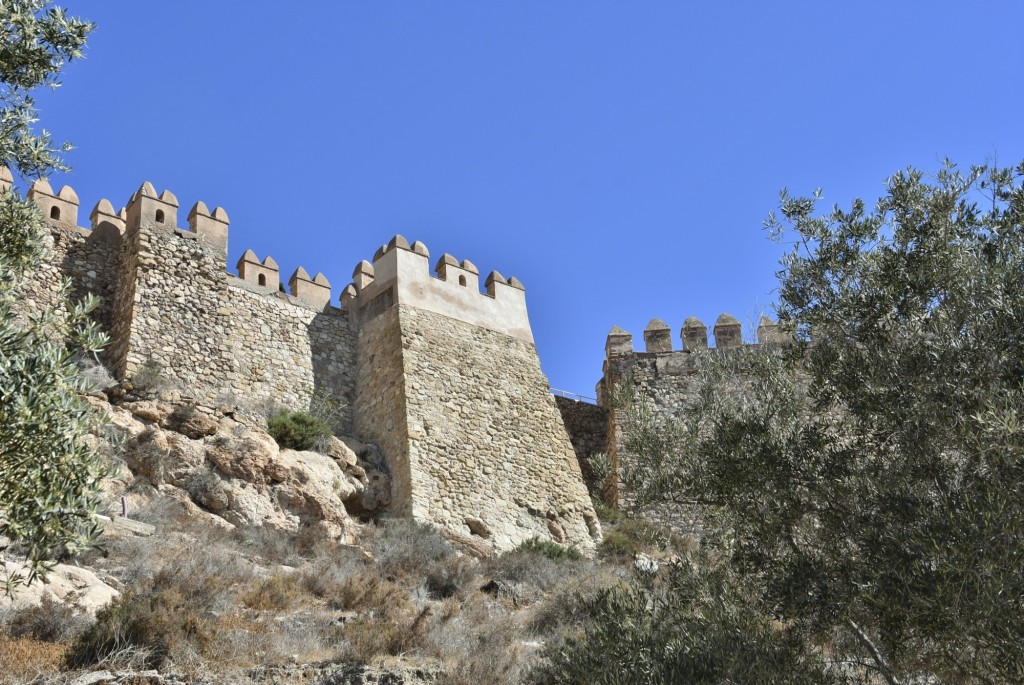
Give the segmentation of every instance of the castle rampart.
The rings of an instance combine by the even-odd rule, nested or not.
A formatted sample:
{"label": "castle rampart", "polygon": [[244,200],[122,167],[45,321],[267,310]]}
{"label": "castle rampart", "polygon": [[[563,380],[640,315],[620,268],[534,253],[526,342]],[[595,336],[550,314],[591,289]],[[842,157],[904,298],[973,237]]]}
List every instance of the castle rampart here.
{"label": "castle rampart", "polygon": [[767,317],[761,317],[757,331],[757,343],[744,343],[741,323],[728,313],[719,316],[713,329],[715,347],[709,350],[707,325],[695,317],[686,318],[679,334],[683,349],[673,349],[671,328],[661,319],[652,319],[643,332],[645,351],[634,351],[632,335],[616,326],[607,335],[603,377],[597,386],[598,404],[607,411],[608,420],[604,445],[614,470],[604,492],[606,502],[619,506],[631,506],[631,497],[621,480],[622,469],[628,466],[631,456],[625,448],[625,439],[629,429],[627,417],[614,400],[617,389],[629,390],[632,395],[630,401],[642,403],[650,410],[656,423],[680,416],[697,391],[695,355],[743,347],[777,344],[783,340],[778,324]]}
{"label": "castle rampart", "polygon": [[[179,203],[174,194],[145,182],[119,211],[102,199],[91,212],[92,229],[77,227],[78,197],[68,186],[56,193],[42,180],[29,193],[51,225],[50,257],[31,281],[27,308],[56,305],[60,276],[71,276],[78,294],[95,291],[103,300],[96,318],[111,336],[104,361],[120,380],[138,378],[143,371],[159,375],[198,401],[275,403],[297,409],[306,408],[319,392],[342,401],[347,407],[338,427],[360,439],[379,444],[393,476],[392,511],[484,539],[496,549],[508,549],[534,535],[591,550],[601,535],[573,450],[536,354],[521,282],[491,271],[480,292],[479,271],[470,261],[442,255],[432,276],[427,247],[397,236],[378,250],[372,262],[361,261],[335,307],[327,278],[296,267],[284,292],[278,263],[247,249],[237,263],[237,276],[226,272],[229,220],[226,211],[196,202],[188,214],[186,229],[178,226]],[[10,185],[10,174],[0,173],[0,184]]]}
{"label": "castle rampart", "polygon": [[534,535],[591,550],[600,533],[570,440],[539,364],[526,310],[525,290],[519,280],[491,272],[481,294],[477,266],[445,254],[436,262],[436,277],[430,274],[427,246],[397,236],[379,249],[372,263],[360,262],[353,272],[353,282],[341,297],[359,325],[359,398],[355,419],[356,432],[387,446],[393,481],[393,501],[407,515],[485,538],[498,549],[507,549]]}
{"label": "castle rampart", "polygon": [[353,289],[344,300],[346,308],[355,310],[360,321],[368,320],[379,313],[382,301],[409,305],[532,343],[533,339],[526,308],[525,289],[516,277],[506,279],[495,270],[485,280],[486,294],[480,293],[478,268],[468,260],[459,261],[449,254],[442,255],[435,265],[436,276],[431,275],[429,262],[430,256],[426,246],[418,241],[411,245],[399,234],[376,252],[372,265],[361,261],[353,272]]}

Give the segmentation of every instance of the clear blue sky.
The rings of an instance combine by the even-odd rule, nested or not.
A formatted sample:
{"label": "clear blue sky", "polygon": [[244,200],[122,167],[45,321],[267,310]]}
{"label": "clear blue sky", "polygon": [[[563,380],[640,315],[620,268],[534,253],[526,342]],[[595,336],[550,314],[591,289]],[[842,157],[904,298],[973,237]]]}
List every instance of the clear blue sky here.
{"label": "clear blue sky", "polygon": [[779,250],[760,228],[783,186],[804,194],[821,185],[828,204],[879,196],[886,176],[909,164],[935,170],[945,155],[965,165],[997,157],[1004,164],[1024,160],[1024,2],[607,2],[595,0],[280,2],[64,0],[71,12],[97,22],[85,59],[66,69],[63,88],[39,96],[42,124],[77,147],[68,158],[75,170],[53,180],[74,186],[82,201],[82,224],[98,198],[107,197],[119,208],[145,179],[178,195],[184,216],[196,199],[226,208],[231,218],[229,266],[248,248],[278,260],[285,280],[298,264],[327,275],[337,296],[350,280],[352,268],[396,232],[426,242],[434,259],[445,251],[524,281],[538,350],[553,386],[589,395],[600,376],[605,336],[613,324],[631,331],[638,346],[648,319],[663,318],[677,335],[685,316],[697,315],[710,325],[723,310],[745,320],[772,303]]}

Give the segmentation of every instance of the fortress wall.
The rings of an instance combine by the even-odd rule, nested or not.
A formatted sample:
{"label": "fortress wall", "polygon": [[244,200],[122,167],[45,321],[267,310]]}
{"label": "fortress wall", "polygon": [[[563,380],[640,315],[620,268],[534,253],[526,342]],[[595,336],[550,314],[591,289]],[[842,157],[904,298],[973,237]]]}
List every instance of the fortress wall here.
{"label": "fortress wall", "polygon": [[[105,298],[98,317],[112,337],[105,356],[116,377],[126,381],[149,369],[178,386],[187,398],[255,404],[272,401],[297,409],[306,408],[314,394],[328,394],[348,404],[340,429],[379,445],[392,474],[392,514],[411,516],[488,540],[495,549],[508,550],[528,538],[538,537],[592,551],[601,535],[572,444],[538,359],[526,310],[525,289],[519,281],[491,271],[480,290],[479,272],[471,262],[443,255],[431,275],[426,247],[397,236],[379,250],[372,264],[361,261],[342,296],[343,310],[331,305],[331,284],[299,267],[289,280],[290,294],[283,293],[277,263],[247,250],[238,263],[238,277],[226,273],[228,217],[220,207],[211,212],[199,201],[188,214],[187,229],[177,226],[178,200],[145,182],[118,214],[105,199],[92,212],[93,231],[76,227],[78,199],[68,187],[55,195],[45,182],[38,182],[30,193],[52,225],[51,249],[25,300],[27,310],[56,304],[59,276],[72,275],[80,292],[93,291]],[[580,426],[598,416],[598,407],[580,413]]]}
{"label": "fortress wall", "polygon": [[46,306],[64,307],[59,297],[61,282],[64,277],[70,278],[72,283],[71,299],[75,301],[83,299],[90,292],[100,297],[100,303],[92,316],[106,331],[111,324],[116,284],[117,262],[120,250],[120,235],[117,234],[115,242],[100,239],[89,230],[64,226],[51,226],[44,240],[47,252],[39,269],[34,272],[25,284],[23,304],[25,311],[35,311]]}
{"label": "fortress wall", "polygon": [[230,331],[226,344],[238,367],[234,376],[225,380],[225,385],[239,398],[267,398],[293,408],[306,408],[312,398],[330,397],[343,404],[336,428],[351,433],[353,407],[355,403],[356,335],[345,312],[333,307],[317,310],[294,297],[255,291],[238,279],[228,278],[227,307],[230,311]]}
{"label": "fortress wall", "polygon": [[377,443],[386,459],[392,479],[391,512],[403,516],[413,516],[410,463],[408,447],[408,425],[406,419],[406,376],[403,355],[403,341],[399,321],[399,310],[397,306],[384,306],[388,300],[385,292],[378,311],[371,317],[367,311],[362,312],[363,321],[358,334],[356,388],[356,394],[359,400],[354,409],[354,425],[356,437],[365,442]]}
{"label": "fortress wall", "polygon": [[[644,404],[651,412],[656,426],[674,418],[680,417],[700,389],[697,374],[696,354],[744,347],[741,323],[729,314],[723,314],[717,321],[713,330],[716,346],[709,350],[706,325],[694,318],[687,319],[680,332],[684,349],[674,351],[669,327],[661,320],[653,319],[644,331],[645,352],[638,352],[633,349],[632,335],[615,326],[607,337],[603,379],[598,385],[599,404],[607,410],[606,448],[613,465],[613,476],[604,493],[606,503],[629,509],[635,504],[621,478],[632,457],[624,445],[630,429],[627,413],[617,406],[614,394],[629,391],[632,401]],[[681,528],[691,529],[696,525],[694,512],[685,510],[649,509],[642,512],[646,517]],[[758,344],[776,344],[782,341],[778,324],[763,316],[758,329]]]}
{"label": "fortress wall", "polygon": [[[43,238],[46,252],[38,270],[27,279],[24,290],[24,312],[34,311],[44,307],[64,308],[59,296],[62,278],[70,278],[72,284],[71,299],[76,302],[91,292],[100,298],[100,304],[91,316],[105,329],[109,329],[112,319],[116,289],[117,264],[122,244],[123,221],[114,214],[108,202],[104,200],[92,212],[90,229],[78,226],[78,199],[73,189],[66,185],[56,194],[44,178],[34,182],[27,196],[37,205],[50,226]],[[10,171],[0,166],[0,188],[10,188],[12,184]]]}
{"label": "fortress wall", "polygon": [[272,286],[260,287],[226,274],[227,216],[219,207],[212,214],[198,202],[188,217],[189,228],[177,228],[177,200],[168,190],[158,197],[152,185],[144,184],[118,214],[107,200],[100,200],[91,214],[92,230],[76,226],[78,197],[66,186],[56,195],[45,181],[36,181],[29,193],[50,224],[44,261],[27,282],[24,305],[26,313],[47,306],[62,306],[58,296],[61,277],[71,277],[76,298],[92,292],[102,299],[94,316],[112,339],[104,355],[118,378],[131,378],[151,363],[160,376],[179,385],[189,395],[215,400],[229,395],[249,403],[276,402],[292,408],[307,408],[314,394],[330,395],[345,405],[337,422],[343,430],[350,429],[355,393],[356,336],[345,311],[329,306],[330,288],[321,275],[311,280],[300,267],[293,279],[293,293],[297,288],[301,296],[279,293],[276,265],[268,258],[264,272],[275,276]]}
{"label": "fortress wall", "polygon": [[412,306],[400,305],[405,371],[413,515],[468,534],[480,521],[498,549],[508,549],[533,536],[592,550],[600,532],[574,453],[532,343]]}
{"label": "fortress wall", "polygon": [[[186,393],[208,396],[228,387],[239,374],[239,364],[228,342],[234,326],[225,267],[226,242],[223,246],[206,241],[199,233],[176,228],[177,201],[165,190],[163,200],[155,198],[155,191],[143,187],[132,199],[127,208],[126,253],[122,261],[122,290],[118,293],[117,310],[118,321],[114,329],[115,344],[112,348],[117,377],[130,378],[149,365],[167,380],[178,383]],[[163,221],[156,220],[158,210]]]}
{"label": "fortress wall", "polygon": [[607,449],[605,437],[608,419],[608,410],[601,406],[560,396],[554,396],[555,401],[572,444],[584,479],[591,491],[598,485],[590,468],[590,459],[596,454],[605,453]]}
{"label": "fortress wall", "polygon": [[491,271],[481,289],[477,266],[444,254],[431,274],[427,246],[396,236],[376,252],[373,262],[359,262],[340,300],[360,327],[357,393],[360,400],[355,419],[357,438],[381,444],[393,474],[392,502],[398,513],[440,525],[457,533],[477,535],[502,551],[534,536],[592,551],[601,534],[571,443],[539,363],[526,310],[525,289],[519,281]]}

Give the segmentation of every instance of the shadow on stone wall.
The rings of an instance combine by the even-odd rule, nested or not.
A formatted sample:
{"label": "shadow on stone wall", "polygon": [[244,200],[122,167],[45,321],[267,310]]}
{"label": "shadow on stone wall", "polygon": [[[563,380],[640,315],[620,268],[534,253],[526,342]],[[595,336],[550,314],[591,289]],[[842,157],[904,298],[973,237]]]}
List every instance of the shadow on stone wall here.
{"label": "shadow on stone wall", "polygon": [[596,454],[606,452],[606,436],[608,417],[608,410],[600,406],[560,396],[554,396],[555,401],[572,444],[585,482],[589,492],[594,493],[599,489],[591,464],[591,458]]}
{"label": "shadow on stone wall", "polygon": [[311,403],[338,403],[333,428],[346,435],[352,435],[354,406],[356,395],[356,354],[357,334],[347,312],[332,307],[316,315],[308,326],[308,330],[314,386],[314,393]]}
{"label": "shadow on stone wall", "polygon": [[110,332],[113,322],[119,256],[122,248],[123,237],[117,227],[108,222],[101,222],[95,229],[84,234],[70,231],[55,231],[55,249],[63,253],[60,268],[63,276],[72,279],[72,301],[79,301],[91,293],[100,298],[100,304],[92,316],[106,332]]}

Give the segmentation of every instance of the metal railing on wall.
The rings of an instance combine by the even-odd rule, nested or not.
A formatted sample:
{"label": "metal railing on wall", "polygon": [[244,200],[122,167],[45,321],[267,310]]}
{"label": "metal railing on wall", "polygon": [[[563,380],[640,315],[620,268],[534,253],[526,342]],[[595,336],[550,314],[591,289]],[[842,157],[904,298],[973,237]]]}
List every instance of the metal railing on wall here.
{"label": "metal railing on wall", "polygon": [[573,400],[580,401],[592,404],[596,404],[598,399],[589,397],[568,391],[554,388],[550,388],[551,394]]}

